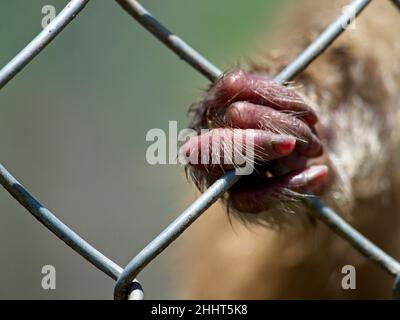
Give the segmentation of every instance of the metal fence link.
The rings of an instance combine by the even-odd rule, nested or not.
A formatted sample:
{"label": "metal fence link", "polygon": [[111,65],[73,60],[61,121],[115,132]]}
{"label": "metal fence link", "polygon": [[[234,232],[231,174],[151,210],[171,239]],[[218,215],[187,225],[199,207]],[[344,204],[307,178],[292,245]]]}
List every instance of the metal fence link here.
{"label": "metal fence link", "polygon": [[[234,184],[241,178],[232,171],[226,173],[219,179],[138,254],[130,261],[117,281],[114,294],[114,299],[127,299],[131,282],[147,264],[166,248],[206,210]],[[273,79],[277,82],[282,84],[291,80],[309,65],[332,44],[335,39],[345,30],[351,18],[358,16],[372,0],[355,0],[350,5],[349,9],[344,12],[294,60]],[[346,239],[351,240],[351,244],[363,254],[387,270],[399,272],[400,268],[397,262],[355,230],[332,210],[324,205],[320,199],[311,195],[306,201],[313,209],[314,214],[330,227],[335,232]],[[178,51],[189,46],[180,39],[181,45],[171,48],[170,44],[165,42],[165,30],[168,30],[168,35],[176,37],[159,22],[146,10],[134,0],[116,0],[129,14],[154,35],[169,47],[180,56],[186,56],[187,52]],[[203,69],[196,68],[204,75]],[[214,79],[208,75],[207,78]]]}
{"label": "metal fence link", "polygon": [[361,12],[372,0],[356,0],[351,3],[348,9],[344,12],[330,25],[299,55],[285,68],[276,76],[274,80],[280,83],[284,83],[295,78],[300,73],[305,69],[320,55],[346,30],[346,27],[350,21],[358,16]]}
{"label": "metal fence link", "polygon": [[367,258],[375,263],[387,272],[390,276],[397,276],[400,272],[400,263],[382,250],[366,238],[351,226],[342,218],[331,209],[325,205],[317,196],[311,196],[305,200],[312,202],[312,207],[314,210],[314,214],[336,233],[349,242],[350,244]]}
{"label": "metal fence link", "polygon": [[6,169],[3,165],[0,164],[0,184],[25,208],[40,222],[75,251],[95,266],[113,279],[116,280],[122,272],[122,268],[98,251],[79,236],[63,223],[51,212],[46,208],[27,191]]}
{"label": "metal fence link", "polygon": [[115,1],[146,29],[162,42],[182,59],[188,63],[211,81],[214,81],[224,73],[211,63],[199,53],[180,38],[174,34],[164,26],[156,19],[140,4],[136,1],[124,0],[117,0]]}
{"label": "metal fence link", "polygon": [[[127,266],[123,269],[89,244],[67,226],[39,202],[0,164],[0,184],[24,207],[38,220],[75,251],[95,266],[113,279],[117,280],[114,291],[114,298],[140,300],[144,297],[142,288],[135,278],[140,271],[157,256],[183,232],[207,209],[215,202],[235,183],[239,180],[240,176],[235,175],[234,171],[227,172],[210,187],[137,255],[131,260]],[[400,263],[379,248],[363,236],[331,209],[324,205],[318,197],[311,194],[304,199],[310,206],[314,215],[369,259],[377,264],[391,275],[396,277],[393,288],[393,295],[394,299],[400,299]],[[126,11],[150,32],[181,58],[206,77],[213,82],[224,73],[181,39],[166,28],[135,0],[114,0]],[[0,70],[0,89],[30,62],[43,48],[47,46],[86,5],[90,0],[71,0],[55,19],[32,40],[28,45]],[[350,5],[350,10],[344,12],[316,39],[293,61],[274,78],[276,82],[283,84],[291,80],[311,64],[319,55],[323,53],[344,30],[346,25],[369,4],[372,0],[354,0]],[[391,0],[393,4],[400,8],[400,0]]]}
{"label": "metal fence link", "polygon": [[85,6],[90,0],[71,0],[59,14],[53,19],[49,25],[45,28],[22,50],[7,64],[0,70],[0,89],[2,88],[38,54],[66,27]]}

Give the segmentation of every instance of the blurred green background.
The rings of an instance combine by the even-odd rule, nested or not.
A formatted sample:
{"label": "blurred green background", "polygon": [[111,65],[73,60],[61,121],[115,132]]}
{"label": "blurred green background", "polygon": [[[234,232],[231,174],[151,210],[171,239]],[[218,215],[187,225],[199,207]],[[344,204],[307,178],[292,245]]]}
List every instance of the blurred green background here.
{"label": "blurred green background", "polygon": [[[168,120],[177,120],[180,130],[188,124],[186,110],[208,84],[207,80],[179,59],[138,25],[113,0],[92,0],[84,10],[44,51],[0,92],[0,161],[44,204],[68,225],[106,255],[123,266],[151,240],[181,211],[195,198],[195,190],[185,179],[183,169],[178,165],[152,166],[146,163],[145,153],[149,143],[145,141],[146,132],[152,128],[168,129]],[[0,188],[0,299],[47,299],[112,299],[114,281],[89,264],[49,232],[4,191]],[[147,0],[142,3],[166,25],[223,70],[231,67],[257,48],[267,32],[274,28],[274,19],[284,0]],[[4,65],[41,30],[42,6],[54,5],[58,13],[68,2],[63,0],[1,0],[0,5],[0,64]],[[175,298],[178,274],[174,274],[174,265],[180,261],[174,258],[173,248],[169,248],[140,274],[140,278],[148,298]],[[45,291],[41,286],[41,267],[47,264],[54,265],[57,272],[57,289]]]}

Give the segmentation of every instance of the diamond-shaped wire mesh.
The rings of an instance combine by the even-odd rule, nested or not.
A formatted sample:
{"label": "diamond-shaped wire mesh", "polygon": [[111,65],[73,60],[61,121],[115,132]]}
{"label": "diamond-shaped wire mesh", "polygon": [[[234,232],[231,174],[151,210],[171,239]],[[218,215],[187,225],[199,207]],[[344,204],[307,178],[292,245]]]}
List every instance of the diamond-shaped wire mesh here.
{"label": "diamond-shaped wire mesh", "polygon": [[[125,268],[119,266],[89,244],[67,226],[37,200],[0,164],[0,183],[14,198],[53,233],[79,254],[99,269],[116,281],[114,299],[143,299],[143,291],[139,283],[135,279],[139,272],[150,262],[155,258],[205,211],[227,191],[240,177],[229,171],[219,179],[137,255],[130,262]],[[400,263],[383,251],[353,228],[331,209],[324,205],[318,197],[311,195],[305,200],[316,217],[329,226],[331,230],[348,241],[352,246],[395,278],[394,293],[395,298],[399,297],[399,285]],[[179,56],[211,81],[217,80],[223,73],[194,49],[181,39],[166,28],[135,0],[115,0],[121,7],[151,33]],[[71,0],[53,21],[44,29],[21,51],[6,65],[0,71],[0,90],[54,39],[85,6],[90,0]],[[291,63],[274,78],[276,82],[284,84],[299,74],[330,46],[339,35],[343,32],[355,13],[356,17],[372,0],[354,0],[350,5],[353,10],[346,10],[333,22]],[[391,0],[393,4],[400,8],[400,0]]]}

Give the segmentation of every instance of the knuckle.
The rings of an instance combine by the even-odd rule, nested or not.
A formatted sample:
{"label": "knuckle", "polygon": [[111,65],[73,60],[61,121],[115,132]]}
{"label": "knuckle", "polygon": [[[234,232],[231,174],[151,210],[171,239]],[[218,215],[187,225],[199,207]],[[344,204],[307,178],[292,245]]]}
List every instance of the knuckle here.
{"label": "knuckle", "polygon": [[231,91],[236,91],[241,89],[241,87],[246,79],[246,74],[243,70],[239,69],[228,72],[226,73],[225,73],[221,80],[221,84],[220,89]]}

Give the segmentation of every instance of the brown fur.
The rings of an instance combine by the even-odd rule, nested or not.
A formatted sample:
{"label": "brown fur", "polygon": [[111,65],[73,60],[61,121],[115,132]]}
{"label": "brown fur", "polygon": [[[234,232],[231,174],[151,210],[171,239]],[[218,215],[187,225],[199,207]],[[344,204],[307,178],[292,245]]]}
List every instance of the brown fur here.
{"label": "brown fur", "polygon": [[[400,163],[400,40],[397,33],[400,28],[400,13],[389,1],[375,0],[360,16],[356,23],[356,29],[347,31],[294,82],[295,87],[318,106],[317,113],[325,130],[324,142],[331,160],[336,170],[336,177],[322,196],[325,202],[351,221],[354,226],[391,255],[400,257],[400,194],[400,176],[398,168]],[[251,299],[312,298],[390,298],[393,279],[358,253],[347,243],[319,222],[314,226],[301,227],[295,224],[278,231],[258,225],[247,226],[235,219],[230,223],[225,208],[216,203],[184,236],[184,246],[185,261],[182,297],[189,298]],[[338,13],[346,1],[326,1],[301,0],[284,19],[273,47],[284,48],[252,59],[251,71],[275,74],[302,50]],[[341,267],[347,264],[355,265],[357,272],[357,290],[343,290],[341,286]],[[293,213],[284,213],[289,220],[306,208],[295,208]]]}

